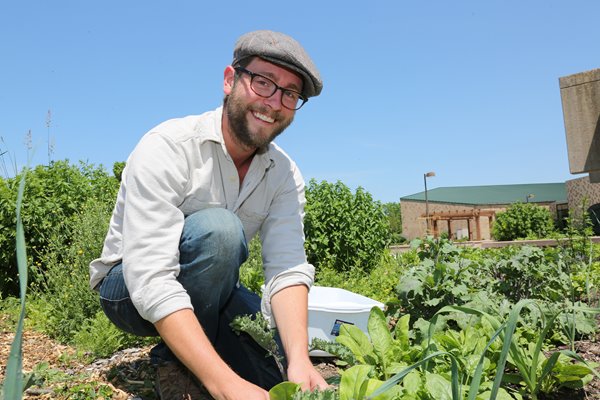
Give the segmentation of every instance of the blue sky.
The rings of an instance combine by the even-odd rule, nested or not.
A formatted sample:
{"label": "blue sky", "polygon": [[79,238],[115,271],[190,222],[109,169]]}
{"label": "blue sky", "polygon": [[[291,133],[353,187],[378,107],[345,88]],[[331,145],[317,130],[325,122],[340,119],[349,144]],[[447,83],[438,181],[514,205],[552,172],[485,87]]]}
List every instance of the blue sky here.
{"label": "blue sky", "polygon": [[[207,111],[221,105],[223,69],[230,62],[234,43],[241,34],[254,29],[270,29],[288,33],[303,44],[319,68],[325,84],[322,95],[312,99],[297,114],[294,124],[276,141],[297,161],[306,179],[341,181],[353,189],[360,186],[385,203],[423,190],[423,173],[435,170],[436,176],[428,180],[428,187],[560,182],[580,176],[570,175],[558,81],[560,77],[600,67],[600,2],[596,0],[458,1],[381,1],[359,2],[317,1],[207,2],[197,1],[5,1],[0,2],[0,149],[7,164],[25,165],[27,158],[26,134],[30,131],[35,152],[32,164],[48,163],[48,135],[54,148],[50,159],[101,164],[110,169],[115,161],[124,161],[141,136],[163,120]],[[51,114],[49,130],[46,123],[49,109]]]}

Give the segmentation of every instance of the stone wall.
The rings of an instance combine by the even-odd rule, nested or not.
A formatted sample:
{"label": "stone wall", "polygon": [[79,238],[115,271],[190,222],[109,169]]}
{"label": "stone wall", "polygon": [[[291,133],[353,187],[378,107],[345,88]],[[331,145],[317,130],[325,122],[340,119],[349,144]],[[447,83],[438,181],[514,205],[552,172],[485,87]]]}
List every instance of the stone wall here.
{"label": "stone wall", "polygon": [[586,174],[586,176],[568,181],[566,183],[568,202],[570,211],[575,218],[580,218],[582,209],[586,210],[596,204],[600,203],[600,184],[595,183],[591,183],[589,178]]}

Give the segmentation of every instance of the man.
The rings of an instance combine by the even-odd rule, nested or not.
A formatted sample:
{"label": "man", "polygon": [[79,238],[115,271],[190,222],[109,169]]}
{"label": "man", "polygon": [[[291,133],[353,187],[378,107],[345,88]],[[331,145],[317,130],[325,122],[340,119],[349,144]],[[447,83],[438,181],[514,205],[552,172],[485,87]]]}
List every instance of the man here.
{"label": "man", "polygon": [[[229,324],[236,315],[263,313],[278,330],[287,361],[287,379],[301,384],[304,391],[327,387],[326,383],[314,368],[308,356],[307,319],[308,291],[313,282],[314,268],[307,262],[303,246],[304,183],[296,165],[272,140],[291,123],[296,112],[308,98],[319,95],[323,85],[318,71],[301,45],[285,34],[269,31],[255,31],[243,35],[235,45],[232,65],[225,67],[223,88],[225,96],[223,107],[201,115],[166,121],[146,134],[129,157],[101,257],[90,264],[91,286],[99,291],[103,309],[113,323],[125,331],[144,336],[159,335],[164,343],[152,349],[152,357],[158,364],[157,390],[163,399],[197,398],[201,391],[194,378],[198,379],[213,397],[219,399],[268,399],[266,390],[282,380],[275,363],[249,337],[232,333]],[[258,232],[262,243],[265,284],[262,300],[238,284],[239,267],[247,257],[247,242]]]}

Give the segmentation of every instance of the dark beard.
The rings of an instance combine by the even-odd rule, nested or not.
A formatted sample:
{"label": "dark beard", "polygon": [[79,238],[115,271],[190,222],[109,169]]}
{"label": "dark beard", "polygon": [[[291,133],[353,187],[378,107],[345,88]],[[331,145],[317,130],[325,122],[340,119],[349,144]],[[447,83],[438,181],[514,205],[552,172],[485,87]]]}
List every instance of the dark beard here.
{"label": "dark beard", "polygon": [[[241,144],[249,148],[254,148],[258,149],[266,147],[270,143],[290,125],[293,120],[293,117],[286,121],[280,122],[279,117],[275,117],[278,124],[274,126],[274,130],[268,137],[264,138],[258,135],[254,132],[250,130],[246,116],[248,108],[241,98],[241,96],[235,96],[235,89],[226,99],[224,103],[224,111],[227,116],[232,133],[235,139]],[[258,109],[254,111],[268,115],[265,109]]]}

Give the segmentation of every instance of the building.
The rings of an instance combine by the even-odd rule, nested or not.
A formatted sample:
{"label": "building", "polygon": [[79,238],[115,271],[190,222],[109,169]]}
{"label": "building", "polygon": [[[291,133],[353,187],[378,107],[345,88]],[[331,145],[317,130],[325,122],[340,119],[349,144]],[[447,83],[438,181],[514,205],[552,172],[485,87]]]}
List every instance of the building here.
{"label": "building", "polygon": [[[403,228],[403,236],[409,240],[424,236],[427,231],[427,220],[429,219],[429,233],[438,236],[443,233],[454,239],[485,240],[491,239],[491,229],[497,212],[506,210],[507,207],[516,202],[530,202],[548,208],[557,221],[563,221],[568,214],[569,204],[567,193],[567,183],[540,183],[533,184],[497,185],[435,188],[427,191],[427,202],[425,191],[400,198]],[[574,184],[573,193],[585,193],[585,189],[579,184]],[[600,189],[598,197],[600,201]]]}
{"label": "building", "polygon": [[427,233],[438,235],[445,232],[452,238],[460,239],[483,240],[491,238],[491,229],[497,212],[502,211],[515,202],[532,202],[548,208],[560,226],[569,212],[573,218],[580,218],[586,211],[589,215],[596,235],[600,235],[600,68],[559,78],[559,82],[568,152],[570,173],[575,174],[588,173],[589,175],[562,183],[527,184],[462,187],[442,187],[400,198],[403,226],[403,236],[410,240],[421,237]]}

